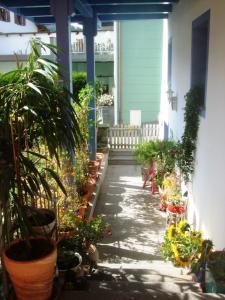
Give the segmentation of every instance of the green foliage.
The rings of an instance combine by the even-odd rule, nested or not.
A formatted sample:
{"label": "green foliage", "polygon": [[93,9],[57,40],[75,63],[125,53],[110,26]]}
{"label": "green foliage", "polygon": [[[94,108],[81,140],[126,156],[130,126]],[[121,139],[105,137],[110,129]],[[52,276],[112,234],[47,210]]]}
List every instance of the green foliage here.
{"label": "green foliage", "polygon": [[184,116],[185,125],[184,132],[179,145],[179,150],[178,165],[183,175],[185,180],[188,181],[190,177],[194,170],[195,155],[196,149],[196,145],[198,136],[198,132],[200,121],[199,115],[203,106],[204,92],[202,87],[196,86],[191,89],[186,95],[185,98],[186,102]]}
{"label": "green foliage", "polygon": [[77,225],[75,229],[75,234],[76,238],[82,242],[85,246],[86,247],[92,244],[96,245],[98,243],[103,240],[109,230],[109,224],[104,222],[101,216],[97,216],[97,217],[90,219],[77,219]]}
{"label": "green foliage", "polygon": [[187,267],[191,265],[195,258],[197,258],[201,252],[202,248],[202,237],[201,232],[192,230],[189,224],[185,221],[181,221],[176,228],[173,224],[172,224],[164,236],[164,240],[161,246],[161,249],[164,259],[173,262],[174,265],[180,267]]}
{"label": "green foliage", "polygon": [[143,143],[137,146],[135,152],[137,156],[138,161],[144,166],[150,166],[152,161],[154,160],[156,161],[157,169],[156,173],[157,179],[157,185],[161,185],[165,174],[167,173],[171,173],[174,171],[175,167],[177,151],[177,145],[175,142],[171,141],[162,141],[158,140],[156,141],[152,141]]}
{"label": "green foliage", "polygon": [[217,282],[220,281],[224,283],[225,279],[225,250],[221,251],[217,251],[210,254],[207,264],[207,265],[213,276],[213,277]]}
{"label": "green foliage", "polygon": [[[64,88],[60,87],[56,79],[59,75],[58,66],[55,62],[40,57],[39,47],[44,49],[48,48],[56,55],[56,50],[54,46],[43,43],[38,40],[32,40],[31,45],[32,51],[26,64],[18,64],[18,69],[5,74],[1,76],[0,91],[0,124],[1,132],[0,155],[0,207],[3,211],[3,235],[7,234],[2,238],[9,239],[9,233],[12,228],[10,223],[13,216],[20,220],[20,234],[26,233],[26,227],[23,206],[28,200],[30,204],[33,198],[40,196],[43,192],[47,200],[52,200],[52,192],[49,183],[49,178],[53,178],[59,186],[64,189],[57,175],[53,170],[46,167],[46,163],[48,160],[47,154],[60,165],[59,158],[60,152],[63,151],[69,155],[80,141],[80,129],[72,106],[69,99],[70,93]],[[40,151],[41,145],[45,145],[46,150],[43,155]]]}
{"label": "green foliage", "polygon": [[77,103],[79,100],[79,94],[82,89],[87,85],[87,78],[86,73],[82,72],[73,72],[72,75],[73,92],[74,99],[76,99]]}
{"label": "green foliage", "polygon": [[[85,72],[73,72],[72,75],[73,93],[73,98],[77,101],[75,102],[79,102],[80,98],[79,94],[87,85],[87,76]],[[104,84],[102,81],[98,80],[97,79],[94,86],[95,94],[95,98],[97,99],[103,94],[104,90]]]}

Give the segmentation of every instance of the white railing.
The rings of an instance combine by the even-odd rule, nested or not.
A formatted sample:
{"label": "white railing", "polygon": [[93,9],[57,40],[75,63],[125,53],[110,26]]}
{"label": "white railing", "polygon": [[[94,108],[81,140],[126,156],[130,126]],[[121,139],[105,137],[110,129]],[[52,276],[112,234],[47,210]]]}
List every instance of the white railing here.
{"label": "white railing", "polygon": [[134,149],[138,144],[152,140],[157,140],[159,137],[159,125],[150,123],[151,124],[144,124],[140,126],[120,125],[109,128],[108,139],[108,147],[111,149]]}
{"label": "white railing", "polygon": [[[114,50],[114,46],[111,40],[107,42],[103,42],[99,43],[95,42],[95,53],[105,53],[113,52]],[[77,39],[76,41],[72,43],[72,52],[75,53],[85,53],[86,51],[86,46],[84,40],[85,39]]]}

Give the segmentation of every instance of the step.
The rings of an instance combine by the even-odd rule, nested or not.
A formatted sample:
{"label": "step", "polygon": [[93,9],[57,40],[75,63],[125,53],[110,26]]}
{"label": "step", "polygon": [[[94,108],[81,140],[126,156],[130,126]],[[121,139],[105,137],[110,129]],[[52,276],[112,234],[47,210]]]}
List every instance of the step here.
{"label": "step", "polygon": [[135,152],[131,150],[119,149],[117,150],[110,150],[109,155],[111,156],[109,157],[116,156],[129,156],[136,157],[135,154]]}
{"label": "step", "polygon": [[224,295],[214,294],[192,293],[182,292],[184,293],[172,293],[152,291],[151,293],[143,294],[139,294],[134,291],[125,294],[124,292],[113,292],[105,290],[101,292],[83,291],[64,291],[61,296],[60,300],[107,300],[163,300],[201,300],[220,299],[224,299]]}
{"label": "step", "polygon": [[139,164],[136,159],[131,158],[127,157],[111,157],[110,159],[109,157],[108,164],[111,165],[137,165]]}

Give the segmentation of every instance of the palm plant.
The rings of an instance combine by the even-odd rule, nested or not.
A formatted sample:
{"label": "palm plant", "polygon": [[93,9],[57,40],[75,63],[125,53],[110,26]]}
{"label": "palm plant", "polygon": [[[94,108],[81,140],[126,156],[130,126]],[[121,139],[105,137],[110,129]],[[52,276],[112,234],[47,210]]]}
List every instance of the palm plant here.
{"label": "palm plant", "polygon": [[[59,167],[60,163],[59,155],[62,150],[70,156],[75,147],[81,140],[79,126],[70,99],[71,95],[66,88],[60,87],[57,81],[57,76],[60,76],[57,63],[41,57],[39,51],[40,47],[44,50],[49,49],[56,55],[56,50],[54,46],[43,43],[34,39],[31,43],[32,50],[25,65],[18,64],[18,69],[2,75],[4,80],[9,83],[0,86],[0,192],[0,209],[2,213],[0,220],[2,227],[1,242],[9,242],[13,235],[13,230],[12,219],[18,220],[19,228],[19,234],[23,236],[28,234],[27,225],[27,220],[24,209],[24,204],[30,204],[32,199],[43,193],[48,200],[52,199],[52,193],[50,185],[48,181],[49,176],[53,178],[65,193],[66,192],[57,175],[51,168],[48,168],[44,162],[50,158],[56,160]],[[41,143],[45,145],[48,156],[42,154],[39,150]],[[39,164],[35,163],[39,160]]]}

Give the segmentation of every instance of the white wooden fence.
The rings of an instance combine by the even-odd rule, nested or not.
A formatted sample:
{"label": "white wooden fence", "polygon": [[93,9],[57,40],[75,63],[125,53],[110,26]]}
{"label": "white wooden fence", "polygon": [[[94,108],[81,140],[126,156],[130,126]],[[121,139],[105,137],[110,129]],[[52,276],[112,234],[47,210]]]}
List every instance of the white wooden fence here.
{"label": "white wooden fence", "polygon": [[111,149],[134,149],[136,145],[141,144],[139,143],[146,142],[152,140],[157,140],[159,137],[159,125],[157,124],[144,124],[140,126],[120,125],[109,128],[108,139],[108,147]]}

